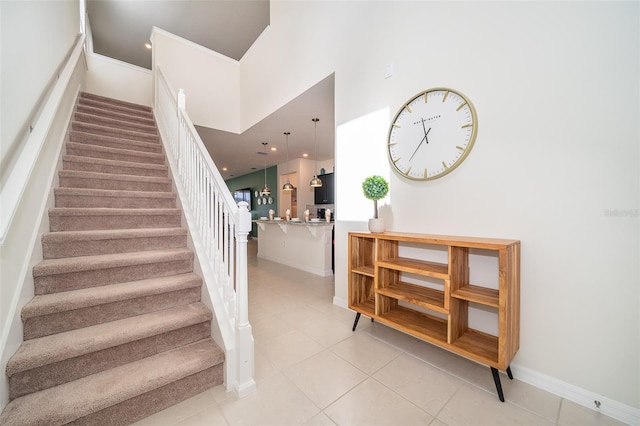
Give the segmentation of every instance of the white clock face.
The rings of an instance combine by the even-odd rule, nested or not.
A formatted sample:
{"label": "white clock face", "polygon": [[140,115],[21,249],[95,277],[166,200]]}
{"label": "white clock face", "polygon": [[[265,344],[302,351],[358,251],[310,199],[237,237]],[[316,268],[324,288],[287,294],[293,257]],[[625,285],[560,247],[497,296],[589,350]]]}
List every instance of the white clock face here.
{"label": "white clock face", "polygon": [[399,173],[408,178],[418,180],[431,180],[442,176],[450,172],[464,160],[472,148],[477,133],[477,121],[474,107],[465,96],[451,89],[437,88],[422,92],[407,102],[396,115],[390,127],[388,141],[388,153],[390,161]]}

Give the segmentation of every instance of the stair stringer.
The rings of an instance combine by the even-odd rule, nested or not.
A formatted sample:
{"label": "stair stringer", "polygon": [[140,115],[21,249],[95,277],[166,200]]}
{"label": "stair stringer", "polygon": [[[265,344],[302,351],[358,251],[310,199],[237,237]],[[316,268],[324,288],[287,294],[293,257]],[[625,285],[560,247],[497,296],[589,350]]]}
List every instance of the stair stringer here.
{"label": "stair stringer", "polygon": [[[225,352],[224,374],[224,386],[227,391],[233,390],[233,385],[236,381],[237,364],[235,326],[235,319],[228,314],[222,295],[218,292],[219,284],[219,276],[208,261],[203,242],[199,236],[194,237],[192,230],[197,230],[197,225],[189,203],[183,203],[183,199],[186,199],[186,192],[177,170],[177,165],[171,151],[165,144],[166,136],[161,125],[158,129],[171,174],[173,190],[177,195],[176,200],[177,206],[182,212],[183,225],[187,230],[187,245],[195,254],[193,265],[195,273],[202,277],[203,281],[201,300],[213,313],[211,331],[212,339]],[[154,109],[157,123],[158,118]],[[235,304],[235,300],[229,302]]]}

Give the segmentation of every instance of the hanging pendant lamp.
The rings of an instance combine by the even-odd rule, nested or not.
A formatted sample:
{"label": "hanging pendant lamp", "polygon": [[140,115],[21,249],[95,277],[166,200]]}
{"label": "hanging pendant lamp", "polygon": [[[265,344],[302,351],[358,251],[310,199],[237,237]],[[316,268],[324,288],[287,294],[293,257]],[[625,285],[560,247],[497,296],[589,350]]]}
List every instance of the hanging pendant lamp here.
{"label": "hanging pendant lamp", "polygon": [[[294,187],[290,182],[289,178],[289,174],[287,174],[287,180],[282,189],[285,191],[291,191],[295,188]],[[290,134],[290,132],[283,132],[286,137],[287,157],[287,168],[288,170],[289,154],[289,149],[288,138]]]}
{"label": "hanging pendant lamp", "polygon": [[311,188],[322,187],[323,184],[321,179],[317,177],[317,123],[319,120],[319,118],[311,118],[314,123],[314,129],[315,151],[315,161],[314,176],[311,180],[310,183]]}
{"label": "hanging pendant lamp", "polygon": [[[268,187],[267,182],[266,167],[267,169],[266,162],[266,157],[265,160],[265,164],[264,171],[265,181],[264,186],[259,193],[263,196],[269,196],[271,193],[271,189]],[[267,151],[266,150],[267,142],[262,142],[262,144],[264,148],[264,156],[268,155]]]}

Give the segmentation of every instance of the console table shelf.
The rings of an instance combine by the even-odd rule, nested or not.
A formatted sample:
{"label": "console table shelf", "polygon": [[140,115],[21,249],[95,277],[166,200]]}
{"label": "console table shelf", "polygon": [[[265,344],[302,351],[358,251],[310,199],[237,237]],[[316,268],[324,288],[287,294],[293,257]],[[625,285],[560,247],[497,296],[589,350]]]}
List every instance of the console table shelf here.
{"label": "console table shelf", "polygon": [[[499,398],[504,401],[498,370],[503,370],[512,378],[509,364],[519,348],[519,298],[520,242],[516,240],[384,232],[379,234],[352,232],[349,236],[349,307],[357,313],[353,327],[354,331],[361,314],[421,339],[491,367]],[[474,267],[469,260],[475,257],[484,258],[497,263],[496,284],[469,283]],[[476,305],[495,314],[497,328],[496,336],[474,328],[469,319],[469,309]],[[483,264],[480,281],[485,280],[487,264]]]}

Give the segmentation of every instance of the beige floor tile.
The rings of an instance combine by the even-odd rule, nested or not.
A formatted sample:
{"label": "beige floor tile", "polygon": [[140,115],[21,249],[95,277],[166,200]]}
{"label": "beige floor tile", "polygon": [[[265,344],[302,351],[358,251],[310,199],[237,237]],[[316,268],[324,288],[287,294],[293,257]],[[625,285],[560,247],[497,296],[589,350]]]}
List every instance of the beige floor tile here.
{"label": "beige floor tile", "polygon": [[305,423],[304,422],[304,426],[333,426],[337,425],[323,412],[321,412]]}
{"label": "beige floor tile", "polygon": [[[405,333],[401,332],[383,324],[374,321],[366,331],[372,336],[394,346],[403,351],[408,351],[421,341],[420,340]],[[359,323],[358,327],[360,327]]]}
{"label": "beige floor tile", "polygon": [[431,416],[372,378],[365,381],[324,410],[325,414],[331,418],[337,425],[365,425],[369,426],[378,425],[425,425],[432,421]]}
{"label": "beige floor tile", "polygon": [[330,317],[327,321],[321,322],[315,322],[307,325],[303,331],[308,336],[326,348],[328,348],[340,342],[353,336],[354,333],[351,330],[351,326],[343,320]]}
{"label": "beige floor tile", "polygon": [[[333,319],[343,320],[350,325],[349,330],[352,327],[356,313],[348,309],[333,304],[333,295],[326,299],[319,299],[309,303],[309,305],[315,309],[335,318]],[[367,318],[363,317],[361,324],[359,323],[358,329],[360,329],[360,325],[364,325],[369,322]]]}
{"label": "beige floor tile", "polygon": [[296,329],[283,334],[256,345],[256,351],[259,351],[280,370],[297,363],[314,355],[325,349],[322,346]]}
{"label": "beige floor tile", "polygon": [[399,350],[365,333],[355,333],[353,336],[331,347],[330,350],[339,356],[352,364],[367,374],[372,374],[402,353]]}
{"label": "beige floor tile", "polygon": [[435,416],[464,382],[447,374],[424,362],[406,354],[403,354],[396,358],[373,375],[374,378],[430,414]]}
{"label": "beige floor tile", "polygon": [[477,363],[427,342],[417,339],[416,344],[406,349],[406,352],[438,368],[463,380],[471,382],[474,377],[478,377],[478,371],[481,369],[486,372],[490,380],[492,380],[489,367],[479,365]]}
{"label": "beige floor tile", "polygon": [[553,425],[554,423],[547,420],[509,402],[500,402],[496,396],[478,388],[465,384],[458,389],[437,416],[439,420],[450,426],[463,425],[493,426],[502,425],[525,425],[529,426],[540,425]]}
{"label": "beige floor tile", "polygon": [[560,411],[558,422],[558,426],[613,426],[624,425],[624,423],[618,421],[599,412],[563,399]]}
{"label": "beige floor tile", "polygon": [[183,401],[166,409],[152,415],[136,423],[135,426],[156,426],[175,425],[184,420],[205,409],[213,407],[217,407],[216,399],[214,395],[218,387],[208,390]]}
{"label": "beige floor tile", "polygon": [[200,411],[194,415],[187,418],[177,423],[176,422],[176,426],[199,426],[203,425],[212,426],[224,426],[228,425],[228,424],[221,411],[218,406],[211,406]]}
{"label": "beige floor tile", "polygon": [[276,314],[275,316],[295,328],[302,330],[311,324],[326,323],[330,318],[329,316],[312,308],[305,304],[299,304],[298,306],[285,312]]}
{"label": "beige floor tile", "polygon": [[266,315],[255,321],[251,321],[252,330],[255,342],[266,342],[275,337],[295,330],[295,327],[294,327],[282,319],[275,315]]}
{"label": "beige floor tile", "polygon": [[272,362],[271,362],[267,356],[263,354],[256,348],[254,351],[254,380],[259,383],[280,372],[279,368]]}
{"label": "beige floor tile", "polygon": [[320,412],[319,408],[282,374],[278,373],[260,383],[255,392],[241,399],[229,400],[220,403],[220,408],[229,425],[258,425],[262,426],[277,425],[300,425],[308,421],[314,416]]}
{"label": "beige floor tile", "polygon": [[283,373],[320,408],[324,408],[346,393],[368,377],[368,376],[330,351],[324,351],[286,369]]}
{"label": "beige floor tile", "polygon": [[[501,381],[505,398],[507,401],[526,409],[546,419],[555,423],[557,421],[562,399],[558,396],[535,387],[521,381],[516,378],[509,380],[507,376],[501,374]],[[490,379],[493,385],[493,380]]]}

